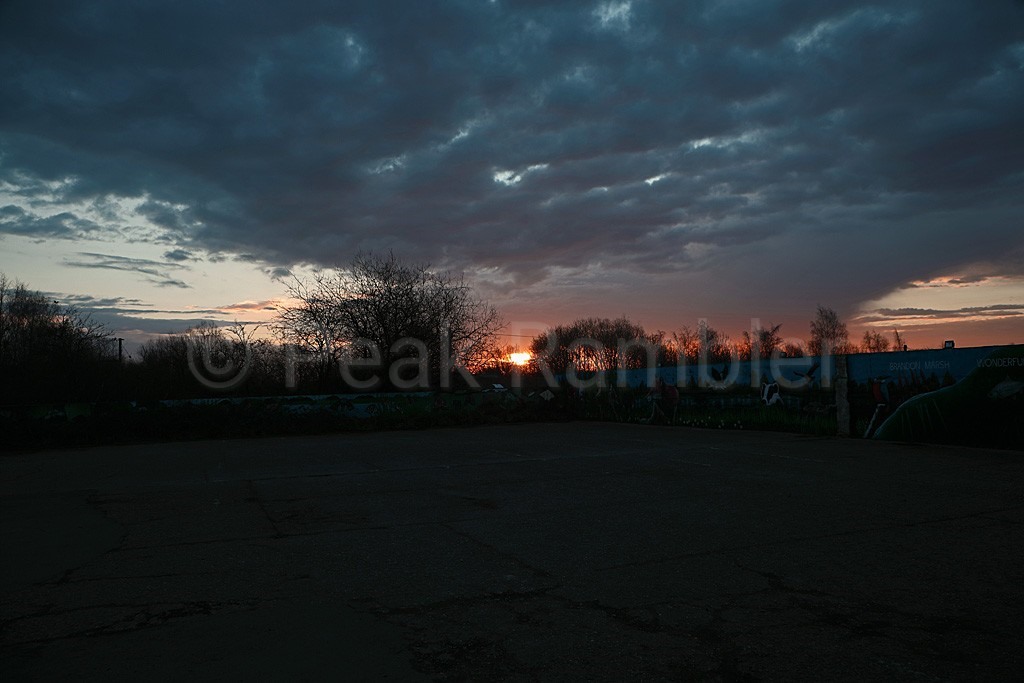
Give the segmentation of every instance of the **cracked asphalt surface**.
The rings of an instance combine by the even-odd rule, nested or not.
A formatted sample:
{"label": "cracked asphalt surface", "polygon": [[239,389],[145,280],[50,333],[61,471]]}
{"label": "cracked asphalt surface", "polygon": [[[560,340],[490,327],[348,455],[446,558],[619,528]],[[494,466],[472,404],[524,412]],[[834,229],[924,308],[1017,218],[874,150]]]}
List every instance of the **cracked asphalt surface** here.
{"label": "cracked asphalt surface", "polygon": [[794,435],[592,423],[569,423],[121,446],[0,457],[1,541],[0,650],[3,680],[230,678],[388,680],[1017,680],[1024,671],[1024,462],[1023,453],[815,438]]}

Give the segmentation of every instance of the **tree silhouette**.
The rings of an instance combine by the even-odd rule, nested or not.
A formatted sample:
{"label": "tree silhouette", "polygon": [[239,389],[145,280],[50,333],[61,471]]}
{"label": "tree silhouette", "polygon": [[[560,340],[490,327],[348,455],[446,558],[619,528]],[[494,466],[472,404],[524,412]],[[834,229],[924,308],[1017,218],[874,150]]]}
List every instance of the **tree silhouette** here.
{"label": "tree silhouette", "polygon": [[810,355],[817,356],[835,353],[849,353],[851,349],[846,325],[834,310],[818,304],[816,315],[810,326],[810,339],[808,343],[808,350]]}
{"label": "tree silhouette", "polygon": [[545,364],[554,374],[565,373],[571,365],[578,371],[606,371],[621,368],[629,369],[656,366],[661,350],[662,334],[646,332],[641,326],[623,317],[618,319],[598,318],[583,318],[566,325],[560,325],[549,331],[539,335],[531,341],[530,351],[536,364]]}
{"label": "tree silhouette", "polygon": [[106,361],[116,360],[116,343],[103,326],[74,307],[66,306],[0,274],[0,374],[3,378],[1,401],[12,403],[73,400],[97,400],[110,394],[116,383],[116,373]]}
{"label": "tree silhouette", "polygon": [[776,350],[781,351],[782,339],[780,332],[782,324],[770,325],[766,328],[759,326],[751,332],[743,331],[739,350],[741,359],[750,360],[756,353],[760,359],[769,359]]}
{"label": "tree silhouette", "polygon": [[889,350],[889,340],[879,332],[868,330],[864,332],[861,346],[861,350],[866,353],[872,353],[885,352]]}
{"label": "tree silhouette", "polygon": [[323,383],[327,382],[339,361],[374,361],[384,370],[383,378],[397,360],[420,358],[427,366],[431,382],[444,381],[451,364],[464,364],[485,350],[504,323],[495,308],[475,295],[462,276],[446,272],[435,272],[426,265],[411,265],[400,262],[392,253],[387,256],[364,254],[356,257],[348,268],[317,272],[310,281],[295,280],[288,293],[299,303],[281,308],[278,319],[278,328],[283,339],[317,358]]}

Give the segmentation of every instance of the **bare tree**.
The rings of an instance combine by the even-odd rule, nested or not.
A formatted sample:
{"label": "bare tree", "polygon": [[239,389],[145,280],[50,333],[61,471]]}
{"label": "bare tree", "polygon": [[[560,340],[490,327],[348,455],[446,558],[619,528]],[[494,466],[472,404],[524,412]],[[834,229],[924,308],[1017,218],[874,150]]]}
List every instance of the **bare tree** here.
{"label": "bare tree", "polygon": [[468,359],[466,366],[472,373],[487,372],[493,372],[501,374],[508,374],[518,367],[517,363],[513,361],[513,355],[523,353],[522,349],[513,344],[490,344],[480,350],[480,352]]}
{"label": "bare tree", "polygon": [[688,363],[695,363],[699,357],[700,349],[700,335],[698,331],[684,325],[681,329],[672,333],[668,341],[668,345],[672,349],[676,365],[680,358],[684,358]]}
{"label": "bare tree", "polygon": [[339,277],[337,273],[318,272],[308,281],[295,278],[289,286],[287,294],[295,303],[279,307],[275,327],[278,337],[286,344],[290,344],[314,361],[317,380],[322,390],[326,389],[332,373],[343,352],[346,335],[339,309]]}
{"label": "bare tree", "polygon": [[867,330],[864,334],[862,341],[861,350],[866,353],[872,353],[885,352],[889,350],[889,340],[879,332],[875,331]]}
{"label": "bare tree", "polygon": [[95,400],[112,386],[110,373],[104,362],[113,358],[113,340],[105,328],[85,313],[71,306],[64,306],[42,293],[30,290],[23,283],[13,282],[0,273],[0,374],[4,379],[2,401],[62,400],[72,398]]}
{"label": "bare tree", "polygon": [[179,334],[169,334],[153,338],[141,345],[137,352],[138,362],[132,372],[140,378],[139,395],[155,398],[183,398],[206,394],[190,366],[190,362],[194,365],[198,362],[200,366],[223,367],[231,356],[230,345],[221,329],[211,322],[205,321]]}
{"label": "bare tree", "polygon": [[803,344],[795,341],[791,341],[784,344],[782,348],[782,352],[786,358],[800,358],[805,356],[805,350]]}
{"label": "bare tree", "polygon": [[643,327],[623,317],[618,319],[596,318],[579,319],[567,325],[560,325],[549,331],[539,335],[531,341],[530,351],[536,362],[545,364],[554,374],[565,373],[571,365],[578,371],[607,371],[621,368],[626,369],[654,367],[658,359],[662,342],[662,334],[646,332]]}
{"label": "bare tree", "polygon": [[832,309],[818,304],[815,318],[810,325],[810,339],[808,343],[808,352],[813,356],[836,353],[848,353],[851,349],[846,324],[842,322],[837,313]]}
{"label": "bare tree", "polygon": [[727,334],[710,326],[706,320],[701,320],[698,326],[699,349],[698,358],[703,357],[709,362],[727,362],[731,360],[734,354],[734,345]]}
{"label": "bare tree", "polygon": [[684,357],[688,363],[698,363],[703,353],[709,362],[728,362],[732,356],[732,346],[728,335],[710,326],[706,320],[701,320],[696,329],[684,325],[680,330],[672,333],[668,341],[668,346],[674,350],[677,363],[679,357]]}
{"label": "bare tree", "polygon": [[751,332],[743,331],[742,340],[739,345],[740,357],[745,360],[751,359],[756,351],[759,358],[768,360],[776,350],[781,350],[782,340],[780,332],[782,324],[770,325],[766,328],[759,326]]}
{"label": "bare tree", "polygon": [[143,343],[136,353],[137,361],[128,368],[135,381],[134,391],[138,396],[153,398],[184,398],[207,395],[217,395],[227,392],[237,395],[279,394],[294,387],[288,381],[288,359],[282,346],[265,339],[257,339],[256,334],[262,326],[236,322],[223,328],[210,321],[204,321],[178,334],[161,335]]}
{"label": "bare tree", "polygon": [[[349,267],[317,273],[311,282],[296,280],[288,294],[298,302],[279,311],[278,328],[284,340],[295,344],[318,359],[324,379],[342,358],[379,360],[380,366],[386,370],[397,360],[426,353],[432,381],[443,380],[452,366],[461,365],[484,351],[504,324],[496,309],[477,297],[461,275],[433,271],[426,265],[409,265],[401,262],[392,254],[385,256],[363,254],[356,257]],[[417,348],[406,340],[416,340],[421,346]]]}

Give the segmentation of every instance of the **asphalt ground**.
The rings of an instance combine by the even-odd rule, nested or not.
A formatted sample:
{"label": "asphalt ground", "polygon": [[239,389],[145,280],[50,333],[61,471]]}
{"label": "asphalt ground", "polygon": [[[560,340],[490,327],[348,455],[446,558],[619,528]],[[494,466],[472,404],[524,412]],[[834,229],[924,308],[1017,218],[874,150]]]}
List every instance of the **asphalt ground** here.
{"label": "asphalt ground", "polygon": [[778,434],[578,422],[109,447],[0,456],[0,623],[2,680],[233,680],[252,677],[262,680],[1009,680],[1024,674],[1024,453],[896,444]]}

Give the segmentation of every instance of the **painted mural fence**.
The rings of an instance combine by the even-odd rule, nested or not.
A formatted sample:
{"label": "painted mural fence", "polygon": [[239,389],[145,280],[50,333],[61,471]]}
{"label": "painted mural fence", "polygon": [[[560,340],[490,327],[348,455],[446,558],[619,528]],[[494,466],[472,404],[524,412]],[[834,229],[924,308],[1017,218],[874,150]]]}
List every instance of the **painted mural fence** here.
{"label": "painted mural fence", "polygon": [[1024,345],[876,354],[859,354],[847,358],[850,378],[848,391],[854,435],[882,439],[966,444],[1024,449]]}
{"label": "painted mural fence", "polygon": [[593,374],[583,377],[584,389],[576,391],[567,388],[569,399],[574,402],[574,413],[581,418],[650,424],[666,424],[725,429],[763,429],[828,435],[836,433],[836,406],[833,386],[835,367],[833,358],[804,357],[756,361],[741,361],[613,371],[604,373],[600,378]]}
{"label": "painted mural fence", "polygon": [[586,419],[728,428],[776,429],[821,434],[838,434],[864,438],[951,443],[1024,449],[1024,345],[851,354],[844,357],[809,357],[625,370],[582,376],[584,389],[568,392],[575,402],[575,414]]}

